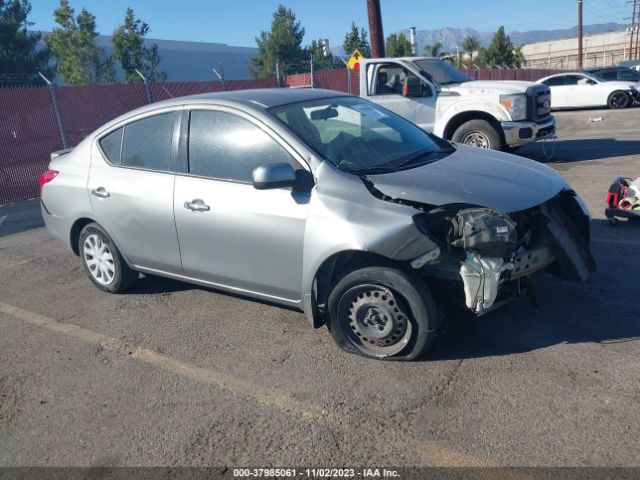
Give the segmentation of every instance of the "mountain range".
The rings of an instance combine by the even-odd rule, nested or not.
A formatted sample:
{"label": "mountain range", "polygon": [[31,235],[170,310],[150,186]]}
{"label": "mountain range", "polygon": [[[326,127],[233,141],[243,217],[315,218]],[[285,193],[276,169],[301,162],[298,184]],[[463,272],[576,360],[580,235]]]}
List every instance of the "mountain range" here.
{"label": "mountain range", "polygon": [[[425,46],[441,42],[443,46],[443,50],[451,52],[455,51],[456,46],[460,46],[466,37],[472,36],[484,46],[488,46],[495,32],[483,32],[470,28],[458,28],[447,27],[437,30],[416,30],[418,52],[423,52]],[[514,45],[520,45],[566,38],[577,37],[577,26],[571,28],[552,30],[534,30],[522,32],[516,31],[507,32]],[[624,30],[628,25],[610,22],[583,26],[584,35],[589,35]],[[344,55],[342,46],[335,46],[333,54]],[[409,38],[409,30],[405,29],[394,33],[403,33]]]}

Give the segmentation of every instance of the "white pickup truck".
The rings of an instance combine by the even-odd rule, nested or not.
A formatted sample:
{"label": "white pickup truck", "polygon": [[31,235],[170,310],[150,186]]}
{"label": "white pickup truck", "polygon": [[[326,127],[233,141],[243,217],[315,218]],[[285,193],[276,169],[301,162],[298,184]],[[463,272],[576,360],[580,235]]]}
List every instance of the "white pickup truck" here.
{"label": "white pickup truck", "polygon": [[476,81],[465,75],[451,65],[440,59],[424,57],[406,57],[402,58],[383,58],[362,60],[360,66],[360,96],[383,106],[408,119],[425,130],[452,141],[474,146],[499,150],[509,150],[555,135],[555,119],[551,114],[550,91],[547,86],[529,82],[515,81]]}

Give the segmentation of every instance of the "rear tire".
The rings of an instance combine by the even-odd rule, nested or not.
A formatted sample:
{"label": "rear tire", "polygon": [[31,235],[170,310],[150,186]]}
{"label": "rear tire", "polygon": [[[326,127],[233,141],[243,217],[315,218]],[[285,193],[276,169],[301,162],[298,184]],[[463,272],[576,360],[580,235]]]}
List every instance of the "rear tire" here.
{"label": "rear tire", "polygon": [[439,313],[429,289],[420,276],[412,272],[393,267],[370,266],[357,269],[348,273],[338,281],[331,291],[328,301],[328,327],[333,338],[343,350],[372,358],[407,361],[415,360],[423,356],[432,343],[440,323]]}
{"label": "rear tire", "polygon": [[609,96],[607,105],[611,109],[624,109],[628,107],[631,102],[631,98],[629,94],[623,91],[615,91]]}
{"label": "rear tire", "polygon": [[127,290],[138,280],[138,273],[130,268],[109,236],[98,223],[90,223],[83,228],[80,234],[78,248],[83,268],[96,287],[108,293],[119,293]]}
{"label": "rear tire", "polygon": [[456,129],[452,136],[452,141],[463,144],[487,149],[500,150],[503,148],[503,142],[500,134],[494,126],[489,121],[483,120],[470,120]]}

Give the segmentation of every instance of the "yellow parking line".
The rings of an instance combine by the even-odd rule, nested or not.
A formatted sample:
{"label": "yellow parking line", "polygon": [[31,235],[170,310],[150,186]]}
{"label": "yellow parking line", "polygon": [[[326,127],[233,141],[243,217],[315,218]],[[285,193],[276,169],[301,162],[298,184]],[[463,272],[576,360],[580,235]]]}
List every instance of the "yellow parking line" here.
{"label": "yellow parking line", "polygon": [[[321,422],[332,429],[346,433],[353,432],[348,427],[354,423],[347,415],[333,411],[329,411],[311,403],[297,400],[285,394],[238,379],[209,368],[203,368],[142,347],[132,347],[119,339],[67,323],[63,323],[31,311],[20,308],[0,301],[0,312],[34,325],[92,344],[99,344],[105,349],[120,353],[126,352],[133,359],[222,390],[249,398],[259,403],[306,420]],[[443,447],[435,442],[409,438],[402,432],[385,430],[401,450],[409,449],[414,451],[429,464],[444,467],[498,467],[493,463],[475,456]],[[384,432],[365,426],[364,433],[362,424],[358,423],[358,431],[374,443],[374,438]],[[500,473],[493,470],[485,472],[494,479],[497,474],[505,478],[515,478],[506,470]]]}

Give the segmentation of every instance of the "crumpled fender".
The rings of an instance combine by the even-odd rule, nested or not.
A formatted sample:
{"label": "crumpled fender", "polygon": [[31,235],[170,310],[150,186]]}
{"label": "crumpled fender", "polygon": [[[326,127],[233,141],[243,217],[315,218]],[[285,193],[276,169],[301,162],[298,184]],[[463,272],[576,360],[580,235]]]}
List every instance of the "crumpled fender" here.
{"label": "crumpled fender", "polygon": [[356,176],[340,174],[326,161],[319,167],[324,182],[319,184],[311,197],[308,220],[305,232],[305,248],[303,257],[302,300],[304,313],[313,321],[312,303],[313,283],[317,272],[323,263],[332,256],[340,252],[355,251],[371,252],[393,260],[409,261],[435,248],[437,245],[417,228],[412,217],[421,211],[409,205],[402,205],[375,198],[367,189],[362,180]]}

